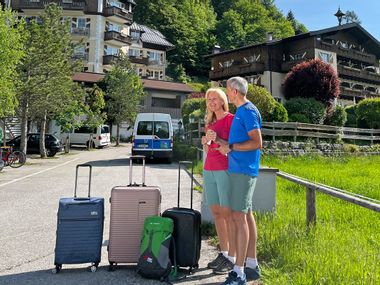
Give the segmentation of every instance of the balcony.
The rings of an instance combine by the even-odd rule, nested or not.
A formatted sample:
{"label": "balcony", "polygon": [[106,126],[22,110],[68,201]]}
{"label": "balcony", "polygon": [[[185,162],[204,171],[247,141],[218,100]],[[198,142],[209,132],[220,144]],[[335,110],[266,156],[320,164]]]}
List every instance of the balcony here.
{"label": "balcony", "polygon": [[290,61],[286,61],[281,64],[281,68],[283,72],[289,72],[293,66],[294,66],[305,61],[310,60],[307,58],[305,58],[303,59],[294,60]]}
{"label": "balcony", "polygon": [[104,55],[103,58],[103,65],[110,65],[114,64],[114,63],[119,57],[116,55]]}
{"label": "balcony", "polygon": [[146,57],[138,57],[129,55],[129,59],[131,63],[146,65],[148,65],[149,59]]}
{"label": "balcony", "polygon": [[353,49],[345,48],[331,43],[320,41],[316,41],[316,48],[317,48],[328,51],[334,52],[339,56],[356,60],[364,62],[369,63],[373,66],[376,62],[376,58],[375,55],[370,54]]}
{"label": "balcony", "polygon": [[88,61],[88,53],[84,52],[74,52],[73,57],[73,59]]}
{"label": "balcony", "polygon": [[154,60],[148,59],[148,65],[161,65],[159,66],[163,65],[163,62],[160,60]]}
{"label": "balcony", "polygon": [[63,9],[72,10],[83,10],[85,7],[85,0],[41,0],[37,2],[38,1],[28,0],[18,0],[18,5],[16,4],[14,5],[18,7],[12,7],[15,9],[44,9],[45,6],[51,3],[56,3],[59,7],[60,5]]}
{"label": "balcony", "polygon": [[251,74],[263,73],[264,71],[264,63],[258,62],[253,62],[253,63],[234,65],[220,69],[216,70],[211,70],[209,73],[209,78],[213,80],[216,80],[228,78],[232,76],[244,75]]}
{"label": "balcony", "polygon": [[90,34],[90,29],[88,28],[82,27],[78,27],[76,28],[71,28],[71,32],[72,36],[88,37]]}
{"label": "balcony", "polygon": [[106,31],[104,34],[104,41],[108,41],[110,44],[117,45],[126,45],[124,44],[130,45],[131,43],[131,37],[127,35],[123,35],[123,34],[116,31]]}
{"label": "balcony", "polygon": [[130,14],[127,10],[116,7],[106,7],[103,12],[105,17],[107,17],[111,20],[116,21],[120,21],[120,19],[125,20],[123,21],[129,24],[132,24],[133,20],[133,16],[131,12]]}
{"label": "balcony", "polygon": [[140,112],[149,113],[163,113],[170,114],[173,120],[174,119],[180,119],[181,117],[181,108],[175,108],[161,107],[157,107],[149,106],[143,105],[145,106],[140,106]]}
{"label": "balcony", "polygon": [[339,75],[348,76],[354,78],[358,78],[370,81],[375,82],[380,85],[380,74],[379,74],[369,71],[361,69],[355,68],[350,67],[339,64],[338,65],[338,71]]}
{"label": "balcony", "polygon": [[366,94],[365,95],[366,91],[362,90],[355,89],[347,87],[341,86],[340,89],[341,95],[347,96],[350,97],[362,97],[364,98]]}

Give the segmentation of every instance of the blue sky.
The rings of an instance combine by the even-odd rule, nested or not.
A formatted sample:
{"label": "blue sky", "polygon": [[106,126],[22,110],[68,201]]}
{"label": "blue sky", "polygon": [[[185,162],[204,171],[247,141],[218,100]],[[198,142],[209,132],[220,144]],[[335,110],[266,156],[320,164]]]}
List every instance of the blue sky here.
{"label": "blue sky", "polygon": [[[379,26],[380,14],[380,0],[308,0],[275,0],[275,5],[286,15],[290,9],[298,21],[302,23],[311,31],[332,27],[338,24],[337,18],[333,15],[337,12],[339,5],[343,12],[350,10],[354,11],[358,16],[361,21],[361,26],[371,34],[380,42],[380,30]],[[344,19],[341,23],[345,23]]]}

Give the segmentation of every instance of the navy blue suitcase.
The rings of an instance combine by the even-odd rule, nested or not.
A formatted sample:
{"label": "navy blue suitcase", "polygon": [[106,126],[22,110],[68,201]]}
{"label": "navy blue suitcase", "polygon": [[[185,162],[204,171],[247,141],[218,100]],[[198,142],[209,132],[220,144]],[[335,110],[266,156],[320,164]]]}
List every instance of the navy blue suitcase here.
{"label": "navy blue suitcase", "polygon": [[[62,264],[69,264],[92,263],[91,271],[95,272],[101,260],[101,251],[103,234],[104,220],[104,198],[94,197],[90,197],[92,166],[88,164],[81,164],[76,166],[76,172],[74,197],[70,198],[61,198],[59,202],[58,216],[56,237],[55,258],[53,273],[58,273],[62,267]],[[78,171],[80,167],[89,167],[89,182],[88,197],[82,198],[78,198],[76,194],[78,175]]]}
{"label": "navy blue suitcase", "polygon": [[[166,210],[162,213],[162,217],[171,218],[174,223],[173,236],[175,243],[175,250],[176,251],[171,251],[171,260],[174,261],[174,252],[175,252],[176,263],[178,267],[188,267],[190,274],[199,267],[198,261],[199,262],[201,246],[201,213],[198,211],[193,209],[193,162],[185,161],[180,161],[178,169],[178,194],[177,207],[171,208]],[[179,206],[180,200],[180,181],[181,165],[184,164],[191,164],[192,168],[191,175],[191,196],[190,208],[184,208]]]}

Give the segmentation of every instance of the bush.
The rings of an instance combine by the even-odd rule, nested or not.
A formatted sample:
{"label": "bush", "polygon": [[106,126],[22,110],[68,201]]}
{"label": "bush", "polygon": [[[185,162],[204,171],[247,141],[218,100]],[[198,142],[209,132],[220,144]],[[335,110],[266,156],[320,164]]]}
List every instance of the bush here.
{"label": "bush", "polygon": [[291,114],[289,117],[289,121],[292,122],[309,123],[310,123],[310,121],[308,117],[304,114],[294,113],[296,114]]}
{"label": "bush", "polygon": [[359,147],[357,145],[351,144],[344,144],[343,147],[344,152],[353,153],[358,153],[359,151]]}
{"label": "bush", "polygon": [[360,101],[360,102],[357,106],[356,112],[357,118],[357,123],[358,127],[365,128],[373,128],[377,129],[380,128],[380,99],[376,98],[378,99],[367,99]]}
{"label": "bush", "polygon": [[281,122],[287,122],[288,120],[288,113],[285,107],[280,103],[276,102],[275,105],[275,107],[269,119],[270,121]]}
{"label": "bush", "polygon": [[178,141],[174,141],[173,146],[173,154],[174,160],[178,161],[183,160],[188,160],[195,161],[197,156],[197,149],[195,146],[191,146],[184,143],[182,143]]}
{"label": "bush", "polygon": [[320,102],[313,98],[292,98],[285,103],[285,107],[288,112],[289,116],[289,121],[292,121],[296,119],[296,122],[303,122],[307,121],[312,124],[320,124],[323,122],[325,115],[325,106]]}
{"label": "bush", "polygon": [[201,109],[199,110],[204,110],[203,113],[206,109],[206,102],[205,98],[199,98],[195,99],[186,99],[182,107],[182,112],[183,124],[186,125],[189,123],[189,118],[190,114],[194,112],[196,110]]}
{"label": "bush", "polygon": [[[276,103],[277,103],[272,96],[265,88],[255,85],[249,84],[248,86],[247,99],[253,103],[258,109],[259,110],[262,117],[263,121],[272,121],[272,115],[276,107]],[[232,104],[229,105],[231,114],[236,112],[236,107]]]}
{"label": "bush", "polygon": [[283,91],[286,99],[297,98],[295,97],[310,98],[314,98],[322,103],[326,106],[331,105],[332,101],[339,96],[340,92],[339,85],[340,87],[340,82],[336,72],[330,64],[325,63],[318,59],[307,61],[295,65],[292,69],[286,76],[284,80]]}
{"label": "bush", "polygon": [[326,117],[325,121],[325,125],[330,125],[342,127],[346,123],[347,119],[347,114],[344,108],[340,106],[337,105],[330,116]]}
{"label": "bush", "polygon": [[345,108],[345,110],[347,114],[347,120],[345,124],[346,127],[357,127],[357,117],[356,113],[357,105],[353,105]]}

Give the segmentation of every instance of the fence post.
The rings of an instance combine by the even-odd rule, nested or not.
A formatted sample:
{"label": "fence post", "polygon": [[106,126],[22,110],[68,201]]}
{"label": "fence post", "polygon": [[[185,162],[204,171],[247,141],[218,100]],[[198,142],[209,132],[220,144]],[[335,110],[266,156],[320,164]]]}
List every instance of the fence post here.
{"label": "fence post", "polygon": [[306,187],[306,211],[307,227],[310,228],[310,226],[315,225],[316,223],[316,192],[314,188],[310,187]]}
{"label": "fence post", "polygon": [[273,120],[272,125],[273,123],[272,128],[273,132],[273,136],[272,139],[273,137],[273,142],[275,142],[275,123]]}
{"label": "fence post", "polygon": [[373,128],[371,128],[371,147],[373,144]]}

